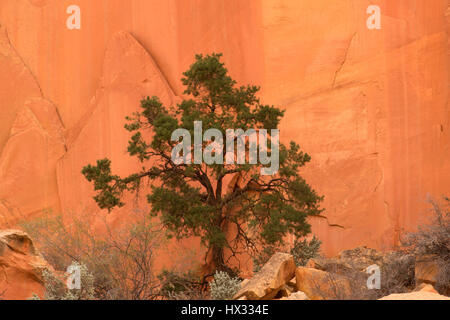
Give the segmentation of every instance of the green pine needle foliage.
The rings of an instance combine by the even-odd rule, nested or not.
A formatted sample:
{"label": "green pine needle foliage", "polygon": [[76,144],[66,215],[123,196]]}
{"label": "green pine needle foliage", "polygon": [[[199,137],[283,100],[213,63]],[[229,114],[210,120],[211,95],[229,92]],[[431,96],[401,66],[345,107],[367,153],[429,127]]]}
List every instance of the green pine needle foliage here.
{"label": "green pine needle foliage", "polygon": [[[141,100],[141,110],[127,117],[128,122],[124,128],[132,133],[128,146],[128,153],[143,162],[143,169],[125,178],[112,173],[110,159],[98,160],[96,164],[84,166],[82,173],[93,185],[97,193],[94,198],[100,208],[110,210],[124,205],[122,200],[124,192],[136,192],[143,180],[150,180],[152,187],[147,197],[152,215],[159,215],[169,235],[179,239],[192,236],[199,236],[218,269],[229,270],[223,254],[225,248],[235,256],[241,251],[249,251],[262,244],[274,245],[281,242],[286,233],[302,237],[311,231],[306,217],[321,214],[319,206],[322,199],[299,174],[300,168],[310,161],[310,156],[302,151],[297,143],[291,142],[287,146],[280,143],[279,172],[272,176],[260,176],[261,165],[239,164],[175,164],[171,158],[171,151],[177,143],[171,140],[171,134],[175,129],[184,128],[194,137],[194,121],[202,121],[204,130],[211,128],[219,129],[225,137],[226,129],[277,129],[285,111],[276,107],[262,104],[257,95],[260,88],[252,85],[240,86],[230,76],[221,59],[221,54],[205,55],[196,55],[195,61],[185,73],[181,81],[185,87],[185,99],[175,106],[166,106],[155,96]],[[235,187],[229,192],[225,181],[236,174],[245,179],[245,185]],[[238,231],[236,236],[231,240],[226,236],[231,227]],[[204,141],[203,148],[207,146]]]}

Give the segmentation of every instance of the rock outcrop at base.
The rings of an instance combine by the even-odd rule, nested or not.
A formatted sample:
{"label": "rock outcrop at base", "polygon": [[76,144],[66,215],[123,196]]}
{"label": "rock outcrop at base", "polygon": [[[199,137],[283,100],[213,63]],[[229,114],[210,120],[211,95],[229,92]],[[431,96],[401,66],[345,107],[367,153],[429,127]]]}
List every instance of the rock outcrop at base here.
{"label": "rock outcrop at base", "polygon": [[[423,262],[427,262],[426,266],[434,266],[435,262],[432,258],[415,258],[413,254],[397,251],[383,253],[365,246],[343,251],[333,258],[318,257],[310,259],[305,266],[294,267],[295,271],[295,278],[288,280],[293,267],[290,262],[291,256],[286,253],[276,253],[254,278],[243,280],[242,288],[235,297],[244,300],[258,299],[291,300],[372,300],[380,299],[385,300],[447,300],[446,293],[429,283],[433,281],[436,272],[434,268],[425,268]],[[367,271],[369,266],[379,266],[380,287],[369,287],[369,280],[373,273]],[[419,273],[414,275],[414,270]]]}
{"label": "rock outcrop at base", "polygon": [[35,247],[32,240],[26,233],[19,230],[0,230],[0,299],[11,300],[21,300],[29,298],[34,294],[42,296],[44,292],[44,288],[42,276],[42,270],[53,270],[39,253]]}
{"label": "rock outcrop at base", "polygon": [[292,255],[285,253],[276,253],[256,275],[244,284],[241,290],[235,295],[234,299],[238,299],[244,296],[249,300],[268,300],[273,299],[288,281],[291,280],[295,273],[295,263]]}
{"label": "rock outcrop at base", "polygon": [[318,257],[308,260],[306,267],[313,268],[324,271],[332,271],[338,273],[354,269],[356,270],[363,271],[369,266],[375,264],[381,267],[386,263],[386,255],[374,249],[365,246],[361,246],[353,249],[341,251],[337,256],[328,258],[324,257]]}
{"label": "rock outcrop at base", "polygon": [[296,278],[296,290],[303,292],[312,300],[339,300],[349,296],[351,290],[350,287],[350,280],[340,275],[311,268],[299,267],[295,270]]}

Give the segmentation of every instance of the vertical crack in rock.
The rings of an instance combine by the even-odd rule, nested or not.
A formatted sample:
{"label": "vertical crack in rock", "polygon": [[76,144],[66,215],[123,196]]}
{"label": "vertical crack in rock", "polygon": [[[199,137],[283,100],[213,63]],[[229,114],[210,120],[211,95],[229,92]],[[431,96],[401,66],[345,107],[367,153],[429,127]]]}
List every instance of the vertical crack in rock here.
{"label": "vertical crack in rock", "polygon": [[[384,172],[383,167],[379,164],[378,157],[377,158],[377,165],[381,173],[380,179],[379,180],[375,187],[373,192],[375,193],[383,182],[384,180]],[[376,154],[378,154],[377,152]]]}
{"label": "vertical crack in rock", "polygon": [[354,32],[348,42],[348,44],[346,48],[344,56],[338,68],[335,72],[333,79],[332,88],[335,88],[337,77],[339,73],[343,68],[346,62],[348,57],[348,53],[351,47],[353,41],[357,33],[358,32]]}
{"label": "vertical crack in rock", "polygon": [[35,75],[31,70],[17,50],[11,42],[10,38],[9,37],[8,32],[6,28],[0,25],[0,32],[2,28],[5,34],[5,38],[7,41],[10,48],[15,54],[19,60],[20,60],[24,67],[29,73],[34,80],[40,92],[40,96],[43,97],[44,97],[44,95],[41,87]]}

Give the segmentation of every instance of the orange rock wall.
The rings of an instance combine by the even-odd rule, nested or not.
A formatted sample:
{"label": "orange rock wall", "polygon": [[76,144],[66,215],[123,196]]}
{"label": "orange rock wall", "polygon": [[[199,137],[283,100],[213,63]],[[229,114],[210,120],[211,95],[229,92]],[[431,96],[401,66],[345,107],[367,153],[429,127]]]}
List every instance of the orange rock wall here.
{"label": "orange rock wall", "polygon": [[[92,212],[93,217],[99,211],[91,198],[92,188],[80,174],[82,166],[104,156],[112,158],[115,170],[123,174],[131,171],[138,165],[125,154],[128,133],[122,129],[125,116],[138,108],[140,99],[147,95],[159,95],[166,104],[176,103],[183,89],[179,80],[197,53],[222,52],[231,74],[240,82],[261,85],[263,101],[285,108],[287,113],[281,127],[282,140],[295,139],[314,159],[302,173],[319,193],[325,195],[326,218],[312,220],[314,230],[322,240],[324,252],[328,254],[363,244],[382,249],[393,245],[400,231],[413,228],[425,220],[427,195],[438,196],[450,192],[450,110],[448,105],[449,83],[449,2],[445,0],[335,0],[69,0],[0,0],[0,229],[40,215],[44,209],[69,213]],[[81,30],[66,29],[66,7],[76,3],[81,9]],[[368,30],[366,8],[371,3],[379,5],[382,13],[380,30]],[[130,197],[129,205],[109,216],[113,220],[144,205]]]}

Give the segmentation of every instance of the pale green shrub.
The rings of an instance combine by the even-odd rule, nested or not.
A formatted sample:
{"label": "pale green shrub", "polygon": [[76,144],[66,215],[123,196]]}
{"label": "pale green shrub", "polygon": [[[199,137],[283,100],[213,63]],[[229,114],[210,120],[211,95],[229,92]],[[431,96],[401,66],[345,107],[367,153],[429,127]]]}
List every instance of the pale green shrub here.
{"label": "pale green shrub", "polygon": [[294,245],[290,252],[292,255],[297,266],[305,266],[309,259],[319,256],[320,248],[322,242],[314,235],[310,242],[305,239],[301,241],[299,240],[295,240]]}
{"label": "pale green shrub", "polygon": [[215,273],[214,278],[210,285],[211,298],[215,300],[228,300],[232,299],[234,295],[238,292],[241,287],[241,281],[237,278],[232,278],[225,272],[220,271]]}
{"label": "pale green shrub", "polygon": [[[44,282],[45,289],[44,300],[94,300],[94,278],[85,265],[74,261],[72,265],[76,266],[80,268],[80,289],[69,289],[66,283],[59,279],[50,271],[46,269],[42,271],[42,275]],[[34,294],[27,300],[40,300],[39,295]]]}

